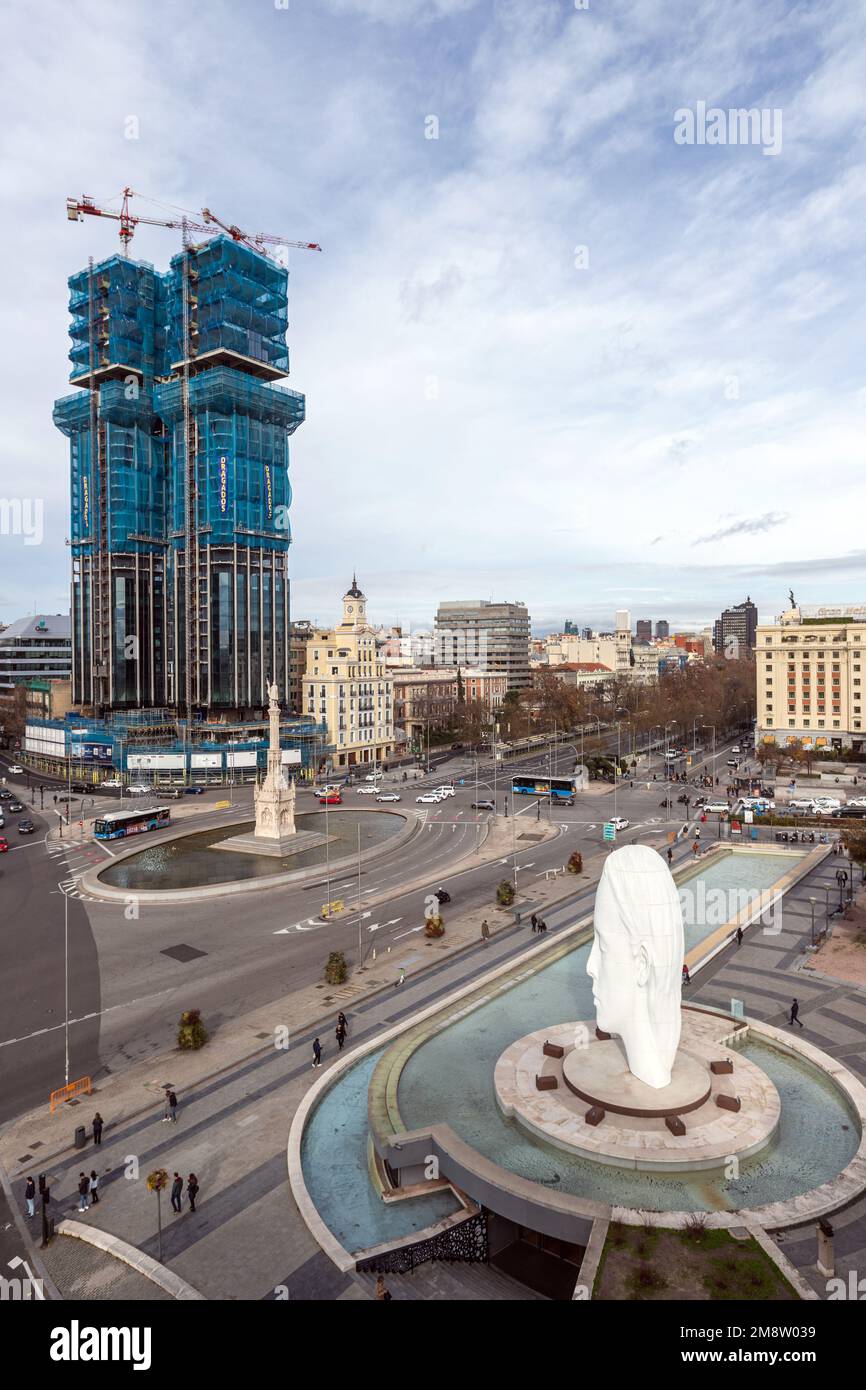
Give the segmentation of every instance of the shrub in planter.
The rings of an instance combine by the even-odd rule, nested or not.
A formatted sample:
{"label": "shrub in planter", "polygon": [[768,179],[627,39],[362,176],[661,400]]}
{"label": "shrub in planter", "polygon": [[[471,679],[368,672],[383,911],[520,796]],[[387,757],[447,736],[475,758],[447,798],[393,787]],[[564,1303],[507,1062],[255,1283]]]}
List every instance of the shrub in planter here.
{"label": "shrub in planter", "polygon": [[325,979],[328,984],[335,985],[344,983],[348,976],[348,967],[343,951],[334,951],[329,954],[325,969]]}
{"label": "shrub in planter", "polygon": [[208,1034],[202,1022],[199,1009],[186,1010],[181,1017],[178,1032],[178,1045],[181,1050],[198,1050],[208,1041]]}
{"label": "shrub in planter", "polygon": [[445,926],[443,918],[438,915],[426,919],[425,926],[425,932],[426,936],[436,938],[443,936],[445,931]]}
{"label": "shrub in planter", "polygon": [[514,887],[511,881],[507,879],[503,879],[498,886],[496,892],[497,903],[503,906],[508,906],[513,903],[515,896],[515,892]]}
{"label": "shrub in planter", "polygon": [[582,854],[578,851],[574,851],[569,858],[567,866],[568,872],[575,874],[580,874],[583,870]]}

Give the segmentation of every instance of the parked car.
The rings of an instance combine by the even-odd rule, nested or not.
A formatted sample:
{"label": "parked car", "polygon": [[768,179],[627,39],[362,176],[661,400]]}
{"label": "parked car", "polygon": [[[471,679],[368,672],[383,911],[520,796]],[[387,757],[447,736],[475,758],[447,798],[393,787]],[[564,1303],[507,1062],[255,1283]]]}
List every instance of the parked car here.
{"label": "parked car", "polygon": [[10,800],[8,806],[9,811],[14,814],[21,814],[24,810],[24,805],[16,800]]}
{"label": "parked car", "polygon": [[788,802],[788,808],[792,810],[811,811],[814,809],[815,801],[811,799],[793,799]]}
{"label": "parked car", "polygon": [[24,772],[24,767],[16,763],[9,766],[9,770],[10,774],[15,775],[22,775]]}
{"label": "parked car", "polygon": [[2,829],[5,825],[5,819],[1,812],[0,814],[0,829]]}
{"label": "parked car", "polygon": [[438,794],[430,793],[425,793],[416,797],[416,802],[426,804],[439,804],[442,799]]}
{"label": "parked car", "polygon": [[4,853],[8,852],[9,848],[7,839],[4,836],[0,836],[0,853]]}
{"label": "parked car", "polygon": [[471,804],[471,809],[484,810],[495,812],[495,803],[491,800],[482,800]]}
{"label": "parked car", "polygon": [[184,788],[184,795],[200,795],[204,793],[205,787],[199,784],[190,784]]}
{"label": "parked car", "polygon": [[370,782],[375,782],[379,780],[380,773],[375,772],[365,775],[365,781]]}
{"label": "parked car", "polygon": [[33,834],[36,828],[34,822],[28,819],[24,819],[18,822],[18,834]]}
{"label": "parked car", "polygon": [[617,831],[622,831],[628,828],[630,824],[629,820],[620,816],[611,817],[609,823],[612,824]]}
{"label": "parked car", "polygon": [[332,791],[319,796],[319,804],[324,805],[342,804],[342,797],[340,791]]}
{"label": "parked car", "polygon": [[377,794],[376,798],[377,802],[399,802],[401,799],[397,793],[391,792]]}

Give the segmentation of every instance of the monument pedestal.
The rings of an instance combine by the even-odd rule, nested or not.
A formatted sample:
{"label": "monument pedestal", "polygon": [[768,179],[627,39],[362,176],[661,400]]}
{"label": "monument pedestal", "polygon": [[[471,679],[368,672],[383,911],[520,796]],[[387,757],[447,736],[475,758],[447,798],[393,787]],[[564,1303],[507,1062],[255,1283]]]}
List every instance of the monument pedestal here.
{"label": "monument pedestal", "polygon": [[338,837],[318,832],[306,831],[298,831],[277,839],[259,836],[253,830],[215,843],[212,848],[279,858],[288,858],[307,850],[323,845],[329,841],[333,841]]}

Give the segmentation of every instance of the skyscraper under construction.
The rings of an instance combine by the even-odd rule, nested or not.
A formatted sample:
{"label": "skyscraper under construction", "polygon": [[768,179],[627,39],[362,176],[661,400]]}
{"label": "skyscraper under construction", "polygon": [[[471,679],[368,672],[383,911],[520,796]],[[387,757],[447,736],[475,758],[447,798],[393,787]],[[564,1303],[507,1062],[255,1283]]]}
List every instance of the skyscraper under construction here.
{"label": "skyscraper under construction", "polygon": [[70,439],[72,591],[71,596],[73,702],[98,714],[112,710],[170,707],[188,716],[234,714],[246,719],[267,706],[266,680],[276,679],[282,692],[289,686],[289,519],[288,438],[304,420],[304,395],[274,383],[287,375],[287,270],[264,255],[222,234],[178,253],[165,273],[117,254],[70,277],[72,394],[55,402],[54,423]]}

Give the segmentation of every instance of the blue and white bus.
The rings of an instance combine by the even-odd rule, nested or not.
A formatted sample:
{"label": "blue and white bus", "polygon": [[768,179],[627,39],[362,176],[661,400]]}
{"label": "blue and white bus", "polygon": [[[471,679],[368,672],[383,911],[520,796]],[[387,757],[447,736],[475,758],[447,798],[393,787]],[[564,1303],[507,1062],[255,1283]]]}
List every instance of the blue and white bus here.
{"label": "blue and white bus", "polygon": [[146,809],[112,812],[99,817],[94,822],[94,837],[98,839],[112,839],[164,828],[171,824],[170,809],[167,807],[152,807]]}
{"label": "blue and white bus", "polygon": [[575,779],[571,777],[552,777],[530,774],[512,775],[512,792],[513,796],[526,795],[547,798],[554,802],[573,805],[575,794]]}

